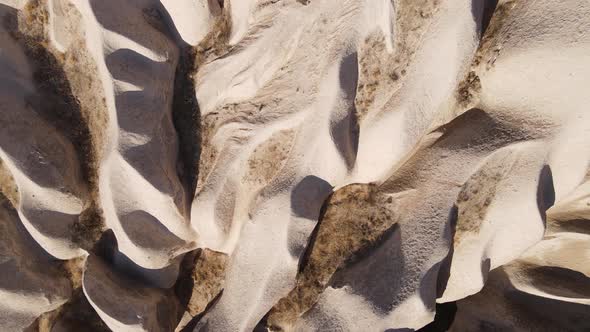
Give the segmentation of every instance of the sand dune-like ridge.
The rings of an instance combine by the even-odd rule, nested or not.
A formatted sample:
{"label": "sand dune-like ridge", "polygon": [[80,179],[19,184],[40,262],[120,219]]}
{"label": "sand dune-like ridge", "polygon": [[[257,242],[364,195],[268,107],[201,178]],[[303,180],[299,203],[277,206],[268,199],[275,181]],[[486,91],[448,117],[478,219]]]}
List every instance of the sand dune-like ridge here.
{"label": "sand dune-like ridge", "polygon": [[581,0],[415,0],[0,0],[0,331],[579,331],[590,329],[590,167],[590,120],[587,115],[590,54],[590,4]]}

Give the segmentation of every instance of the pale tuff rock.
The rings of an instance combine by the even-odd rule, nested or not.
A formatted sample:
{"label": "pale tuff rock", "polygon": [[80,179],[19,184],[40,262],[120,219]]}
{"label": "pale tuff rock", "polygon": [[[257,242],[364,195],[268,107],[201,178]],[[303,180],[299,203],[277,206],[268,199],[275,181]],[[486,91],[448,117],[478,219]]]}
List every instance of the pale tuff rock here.
{"label": "pale tuff rock", "polygon": [[0,0],[0,331],[385,331],[389,330],[510,331],[578,331],[590,328],[590,181],[590,119],[587,114],[590,67],[590,4],[581,0],[193,0]]}

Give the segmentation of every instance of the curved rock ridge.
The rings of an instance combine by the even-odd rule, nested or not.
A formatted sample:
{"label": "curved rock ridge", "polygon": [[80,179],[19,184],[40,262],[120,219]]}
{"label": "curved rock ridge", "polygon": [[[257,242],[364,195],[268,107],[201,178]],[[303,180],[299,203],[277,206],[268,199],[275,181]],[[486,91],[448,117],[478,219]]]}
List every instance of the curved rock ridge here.
{"label": "curved rock ridge", "polygon": [[590,121],[587,110],[590,100],[590,2],[577,0],[0,0],[0,331],[581,331],[590,329]]}

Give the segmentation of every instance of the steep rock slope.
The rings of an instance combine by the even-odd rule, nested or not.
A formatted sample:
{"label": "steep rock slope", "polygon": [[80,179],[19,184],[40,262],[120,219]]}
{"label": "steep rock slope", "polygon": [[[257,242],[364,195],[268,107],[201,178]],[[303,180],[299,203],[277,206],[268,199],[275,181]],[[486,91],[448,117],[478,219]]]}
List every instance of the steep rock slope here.
{"label": "steep rock slope", "polygon": [[424,330],[479,331],[582,330],[590,328],[590,269],[588,179],[590,122],[587,115],[590,54],[590,4],[581,0],[432,0],[0,0],[0,294],[0,329],[4,331],[209,331]]}

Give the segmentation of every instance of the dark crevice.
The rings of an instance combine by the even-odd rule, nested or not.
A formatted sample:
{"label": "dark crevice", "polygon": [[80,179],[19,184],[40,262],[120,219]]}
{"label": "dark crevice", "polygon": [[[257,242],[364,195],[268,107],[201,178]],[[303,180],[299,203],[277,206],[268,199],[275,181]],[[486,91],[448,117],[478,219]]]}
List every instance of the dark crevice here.
{"label": "dark crevice", "polygon": [[298,265],[298,274],[302,273],[304,269],[308,264],[311,253],[312,253],[314,244],[316,241],[319,229],[321,228],[321,224],[323,220],[328,206],[327,202],[329,202],[331,197],[334,194],[332,193],[324,200],[324,204],[322,204],[319,215],[318,220],[309,238],[303,254],[299,260]]}
{"label": "dark crevice", "polygon": [[454,250],[454,239],[456,231],[456,227],[458,218],[458,207],[454,204],[449,214],[449,226],[448,226],[450,230],[449,249],[448,253],[441,263],[441,266],[438,272],[437,283],[437,297],[441,297],[446,289],[448,281],[450,277],[450,270],[453,258]]}
{"label": "dark crevice", "polygon": [[113,231],[109,229],[103,233],[101,237],[94,247],[91,252],[102,259],[104,261],[110,264],[110,265],[114,264],[114,258],[118,249],[118,244],[115,235]]}
{"label": "dark crevice", "polygon": [[223,0],[209,0],[210,2],[214,2],[218,5],[220,9],[223,9],[224,7],[225,1]]}
{"label": "dark crevice", "polygon": [[[201,134],[200,126],[201,120],[200,111],[196,96],[196,87],[194,77],[196,70],[196,53],[195,48],[184,41],[176,27],[171,16],[162,4],[160,3],[144,10],[144,17],[148,23],[166,36],[178,47],[179,54],[175,74],[173,94],[172,113],[173,123],[177,134],[179,151],[177,163],[177,173],[187,192],[187,200],[186,213],[190,212],[190,203],[195,193],[198,176],[198,168],[201,150]],[[222,6],[222,0],[212,0],[216,2],[221,1]]]}
{"label": "dark crevice", "polygon": [[489,258],[487,258],[481,262],[480,267],[482,279],[484,284],[487,282],[489,274],[491,270],[491,259]]}
{"label": "dark crevice", "polygon": [[417,330],[417,332],[444,332],[448,330],[452,324],[457,311],[457,307],[456,302],[447,302],[449,303],[436,304],[436,311],[434,321],[430,323],[422,328]]}
{"label": "dark crevice", "polygon": [[547,225],[549,229],[556,231],[570,232],[574,232],[586,234],[590,234],[590,220],[586,219],[575,219],[571,220],[550,220],[549,224]]}
{"label": "dark crevice", "polygon": [[[183,325],[177,327],[185,330],[187,323],[190,327],[197,322],[218,298],[222,292],[225,279],[225,275],[229,257],[225,254],[208,249],[197,249],[186,254],[182,261],[178,278],[173,288],[175,295],[179,301],[180,307],[178,314],[178,322]],[[185,321],[188,317],[192,317],[190,322]]]}
{"label": "dark crevice", "polygon": [[538,208],[542,218],[545,227],[547,218],[546,212],[555,202],[555,192],[553,182],[552,172],[549,165],[544,165],[540,173],[538,182],[537,195],[536,199]]}
{"label": "dark crevice", "polygon": [[496,8],[498,3],[498,0],[483,0],[484,4],[482,20],[481,29],[481,35],[485,34],[486,31],[489,25]]}
{"label": "dark crevice", "polygon": [[200,111],[196,97],[195,82],[193,76],[195,65],[195,53],[193,48],[189,46],[184,46],[180,51],[180,55],[175,75],[173,105],[173,121],[178,135],[179,145],[179,176],[185,185],[188,196],[187,202],[191,202],[195,192],[197,183],[199,168],[199,162],[201,151],[201,131],[200,127],[201,119]]}
{"label": "dark crevice", "polygon": [[267,320],[270,312],[267,312],[264,316],[257,324],[253,330],[253,332],[268,332],[269,330],[268,326],[268,322]]}
{"label": "dark crevice", "polygon": [[477,28],[478,36],[483,37],[494,15],[496,8],[498,4],[498,0],[473,0],[471,8],[472,15],[477,24]]}
{"label": "dark crevice", "polygon": [[[175,73],[172,112],[173,123],[177,134],[179,151],[177,163],[177,170],[179,178],[183,184],[186,192],[185,209],[186,217],[190,218],[190,206],[196,191],[197,184],[199,177],[199,168],[202,146],[201,114],[196,95],[195,75],[199,67],[209,55],[225,50],[231,27],[228,17],[228,6],[224,6],[224,0],[210,0],[211,7],[217,11],[216,22],[212,30],[198,46],[189,45],[181,38],[169,14],[163,6],[158,6],[158,21],[163,21],[167,30],[167,34],[177,45],[179,52],[178,62]],[[184,314],[199,312],[181,331],[193,331],[198,323],[211,308],[215,305],[222,295],[222,289],[207,303],[204,309],[199,307],[199,300],[192,304],[193,296],[207,296],[200,287],[206,287],[199,278],[217,272],[218,264],[224,265],[223,258],[199,249],[185,254],[180,267],[180,271],[172,291],[180,303],[180,309],[175,320],[179,323]],[[200,330],[208,330],[206,324]],[[216,278],[224,278],[224,275],[217,275]],[[208,285],[215,288],[220,285]],[[213,288],[208,290],[216,292]]]}
{"label": "dark crevice", "polygon": [[[449,241],[450,245],[448,254],[443,260],[439,269],[438,272],[436,289],[437,297],[441,297],[443,295],[450,277],[450,270],[453,258],[454,250],[454,240],[458,218],[458,209],[457,205],[453,205],[449,214],[449,219],[448,223],[450,240]],[[448,330],[453,322],[457,309],[456,302],[441,303],[436,303],[434,321],[416,331],[425,332],[443,332]]]}
{"label": "dark crevice", "polygon": [[[184,256],[180,266],[180,271],[176,282],[174,286],[174,290],[182,308],[187,308],[189,303],[194,286],[194,280],[192,276],[195,267],[195,263],[201,255],[203,250],[202,249],[198,249],[188,253]],[[179,312],[180,317],[177,318],[180,320],[183,312]]]}
{"label": "dark crevice", "polygon": [[203,312],[193,318],[181,331],[182,332],[206,332],[211,330],[206,322],[199,330],[196,330],[196,326],[200,321],[215,305],[219,300],[223,294],[223,290],[218,294],[217,294],[215,298],[210,302],[209,303]]}

